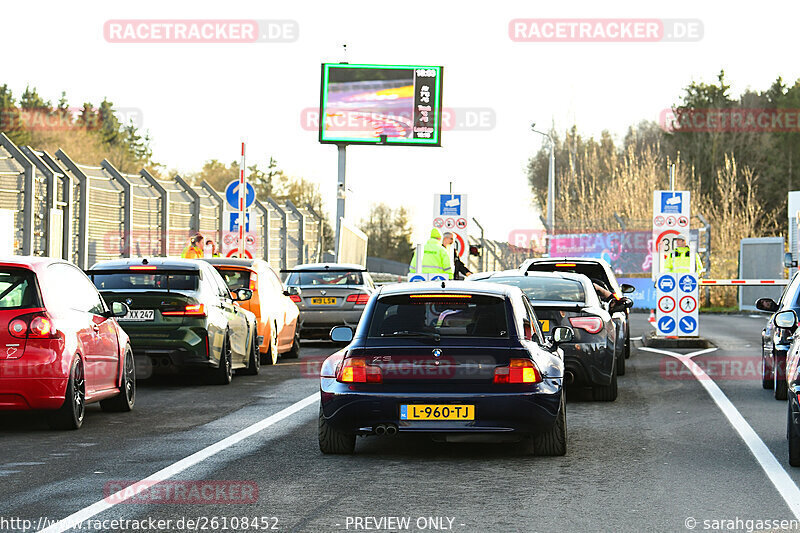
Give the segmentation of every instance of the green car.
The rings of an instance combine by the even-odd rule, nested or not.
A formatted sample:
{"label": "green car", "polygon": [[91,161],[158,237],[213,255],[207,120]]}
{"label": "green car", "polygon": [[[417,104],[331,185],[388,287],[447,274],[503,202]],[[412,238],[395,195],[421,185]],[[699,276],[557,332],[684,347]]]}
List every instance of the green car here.
{"label": "green car", "polygon": [[230,292],[225,282],[214,268],[204,261],[188,259],[159,258],[145,259],[138,258],[106,261],[95,264],[87,273],[107,303],[124,302],[131,310],[118,321],[130,338],[139,377],[147,377],[155,373],[189,373],[195,371],[205,373],[212,384],[227,384],[231,382],[233,371],[246,374],[258,374],[260,367],[258,348],[262,341],[257,336],[256,319],[254,314],[238,306],[235,302],[247,300],[253,295],[249,289],[240,289],[234,293]]}

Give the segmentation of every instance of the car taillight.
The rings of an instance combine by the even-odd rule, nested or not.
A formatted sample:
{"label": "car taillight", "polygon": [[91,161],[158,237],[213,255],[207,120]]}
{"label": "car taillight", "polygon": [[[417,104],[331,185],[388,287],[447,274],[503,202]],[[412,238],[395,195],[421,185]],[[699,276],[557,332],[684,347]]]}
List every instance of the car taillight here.
{"label": "car taillight", "polygon": [[593,317],[589,316],[587,317],[573,317],[569,319],[572,326],[586,331],[591,334],[599,333],[603,328],[603,320],[599,317]]}
{"label": "car taillight", "polygon": [[369,294],[363,293],[355,293],[347,296],[346,301],[349,302],[353,302],[357,305],[364,305],[368,303],[370,297]]}
{"label": "car taillight", "polygon": [[495,368],[494,383],[501,384],[511,384],[538,383],[542,381],[541,375],[533,361],[526,359],[511,359],[508,366],[500,367]]}
{"label": "car taillight", "polygon": [[190,305],[186,305],[183,309],[173,310],[162,310],[161,314],[164,316],[185,316],[202,317],[206,316],[205,308],[204,304],[194,304]]}
{"label": "car taillight", "polygon": [[295,294],[290,295],[290,301],[297,303],[300,303],[302,300],[300,296]]}
{"label": "car taillight", "polygon": [[256,273],[252,272],[250,275],[249,284],[248,288],[251,290],[255,291],[257,288],[257,280],[258,278]]}
{"label": "car taillight", "polygon": [[54,338],[58,337],[58,332],[53,323],[52,319],[45,313],[34,313],[17,317],[10,322],[8,329],[10,334],[16,338]]}
{"label": "car taillight", "polygon": [[358,357],[346,359],[338,372],[337,381],[345,383],[382,383],[382,370],[378,367],[367,364],[366,359]]}

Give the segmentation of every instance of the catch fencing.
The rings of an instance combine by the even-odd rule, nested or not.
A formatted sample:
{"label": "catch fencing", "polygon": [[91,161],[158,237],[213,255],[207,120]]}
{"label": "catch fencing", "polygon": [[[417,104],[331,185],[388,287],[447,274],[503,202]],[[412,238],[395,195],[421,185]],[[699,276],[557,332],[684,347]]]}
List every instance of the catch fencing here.
{"label": "catch fencing", "polygon": [[[120,172],[106,159],[96,164],[77,163],[61,149],[52,154],[25,146],[17,146],[4,134],[0,133],[0,211],[8,215],[11,237],[10,251],[14,254],[64,258],[85,269],[100,261],[125,257],[160,256],[178,256],[187,244],[189,237],[198,231],[221,247],[221,239],[225,230],[223,216],[225,205],[224,195],[205,182],[193,184],[177,175],[171,178],[155,177],[143,168],[137,175]],[[251,209],[251,223],[257,235],[253,257],[265,259],[274,269],[288,269],[302,263],[321,261],[324,249],[322,217],[308,206],[296,206],[287,200],[260,198]]]}

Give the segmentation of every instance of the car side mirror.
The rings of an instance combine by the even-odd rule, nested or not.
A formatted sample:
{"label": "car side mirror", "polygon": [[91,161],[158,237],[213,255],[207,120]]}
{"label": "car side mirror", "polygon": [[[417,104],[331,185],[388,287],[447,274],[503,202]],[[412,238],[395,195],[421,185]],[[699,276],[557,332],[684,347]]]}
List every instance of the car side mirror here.
{"label": "car side mirror", "polygon": [[119,318],[125,316],[129,313],[130,309],[128,305],[124,303],[120,302],[112,302],[110,316]]}
{"label": "car side mirror", "polygon": [[298,287],[291,286],[287,288],[285,292],[287,296],[295,295],[299,295],[301,291]]}
{"label": "car side mirror", "polygon": [[611,313],[623,311],[629,309],[633,306],[633,300],[627,297],[623,297],[617,300],[612,300],[610,307],[609,305]]}
{"label": "car side mirror", "polygon": [[624,283],[621,286],[621,292],[627,294],[635,292],[636,288],[632,285]]}
{"label": "car side mirror", "polygon": [[240,288],[232,293],[234,301],[246,301],[251,299],[253,295],[253,290],[245,288]]}
{"label": "car side mirror", "polygon": [[291,296],[291,295],[290,291],[285,289],[282,294],[285,296]]}
{"label": "car side mirror", "polygon": [[567,327],[560,326],[553,329],[552,336],[552,341],[554,346],[564,343],[572,341],[574,338],[574,332],[571,328]]}
{"label": "car side mirror", "polygon": [[333,342],[340,343],[348,343],[352,341],[353,337],[353,331],[350,327],[346,326],[337,326],[332,328],[330,332],[330,338]]}
{"label": "car side mirror", "polygon": [[797,327],[797,323],[798,319],[796,313],[792,310],[787,310],[776,314],[774,318],[775,325],[779,328],[783,329],[787,329],[793,332]]}
{"label": "car side mirror", "polygon": [[779,308],[778,304],[770,298],[761,298],[755,301],[755,305],[756,309],[763,311],[770,312],[776,312]]}
{"label": "car side mirror", "polygon": [[796,267],[798,266],[798,262],[793,260],[793,255],[788,252],[784,254],[784,258],[783,262],[785,268],[791,268]]}

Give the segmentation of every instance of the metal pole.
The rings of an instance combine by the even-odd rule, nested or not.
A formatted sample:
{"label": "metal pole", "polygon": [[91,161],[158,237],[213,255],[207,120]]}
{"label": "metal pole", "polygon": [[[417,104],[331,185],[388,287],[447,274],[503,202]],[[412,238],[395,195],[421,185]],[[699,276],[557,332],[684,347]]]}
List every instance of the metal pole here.
{"label": "metal pole", "polygon": [[[554,144],[552,138],[548,137],[550,144],[550,150],[548,168],[548,187],[547,210],[547,216],[548,226],[553,229],[554,226],[555,187],[554,169],[555,167],[554,150]],[[549,254],[549,244],[550,240],[548,238],[548,256]]]}
{"label": "metal pole", "polygon": [[671,191],[675,191],[675,165],[674,163],[670,166],[669,175],[670,183],[670,187]]}
{"label": "metal pole", "polygon": [[486,251],[485,244],[484,229],[474,216],[472,219],[480,231],[480,237],[481,249],[480,260],[479,262],[481,271],[486,271],[486,265],[488,262],[486,256]]}
{"label": "metal pole", "polygon": [[241,160],[239,184],[239,231],[238,254],[239,258],[245,258],[246,256],[245,230],[247,221],[246,218],[246,193],[247,193],[245,177],[245,143],[241,142]]}
{"label": "metal pole", "polygon": [[337,263],[339,259],[339,243],[341,228],[341,221],[345,216],[346,182],[346,144],[337,144],[338,156],[337,196],[336,230],[335,237],[335,256]]}

